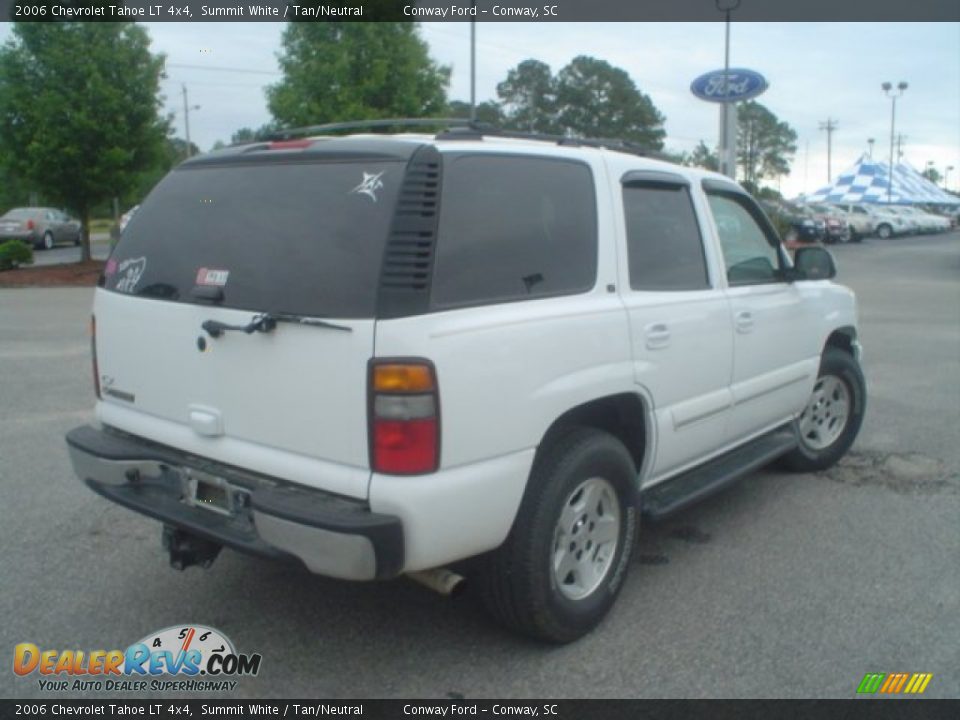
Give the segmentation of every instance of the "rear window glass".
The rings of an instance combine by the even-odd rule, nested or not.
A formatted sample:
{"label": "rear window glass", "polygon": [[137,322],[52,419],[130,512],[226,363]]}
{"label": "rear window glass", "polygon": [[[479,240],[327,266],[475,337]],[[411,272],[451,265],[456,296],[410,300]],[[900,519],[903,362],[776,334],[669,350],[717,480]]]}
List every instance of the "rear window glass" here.
{"label": "rear window glass", "polygon": [[378,275],[398,190],[404,174],[404,163],[379,160],[356,162],[267,163],[185,167],[170,174],[157,187],[131,219],[106,269],[108,290],[173,301],[194,302],[198,286],[222,290],[221,307],[320,316],[351,318],[374,316]]}
{"label": "rear window glass", "polygon": [[661,290],[672,291],[704,289],[708,287],[707,270],[699,228],[687,186],[679,186],[650,184],[625,186],[623,190],[623,197],[628,246],[630,285],[633,290]]}
{"label": "rear window glass", "polygon": [[438,238],[431,301],[436,309],[577,293],[589,290],[595,283],[597,260],[597,228],[595,192],[590,168],[582,163],[562,160],[512,156],[467,155],[445,159]]}

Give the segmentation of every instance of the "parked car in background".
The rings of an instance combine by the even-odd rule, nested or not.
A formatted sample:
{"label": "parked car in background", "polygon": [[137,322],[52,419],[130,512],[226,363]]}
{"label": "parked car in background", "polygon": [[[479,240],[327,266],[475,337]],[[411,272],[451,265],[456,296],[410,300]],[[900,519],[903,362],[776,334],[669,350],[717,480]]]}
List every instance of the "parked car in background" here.
{"label": "parked car in background", "polygon": [[847,243],[850,239],[850,232],[845,213],[835,206],[815,203],[810,203],[805,206],[813,214],[815,219],[822,221],[824,226],[824,243]]}
{"label": "parked car in background", "polygon": [[925,211],[945,219],[949,222],[951,228],[955,228],[960,222],[960,209],[956,206],[930,205],[925,206],[921,206]]}
{"label": "parked car in background", "polygon": [[899,206],[897,209],[900,214],[910,219],[914,220],[919,228],[919,232],[932,233],[946,232],[952,227],[949,219],[926,211],[921,208],[914,206]]}
{"label": "parked car in background", "polygon": [[905,234],[909,231],[909,227],[904,218],[894,213],[889,212],[889,206],[866,203],[838,203],[833,206],[841,209],[849,215],[867,214],[870,218],[873,226],[871,234],[884,239],[899,235]]}
{"label": "parked car in background", "polygon": [[923,221],[904,206],[891,205],[884,208],[891,214],[902,219],[906,227],[906,233],[911,235],[926,232]]}
{"label": "parked car in background", "polygon": [[815,243],[822,242],[825,234],[824,223],[815,219],[812,213],[808,212],[805,208],[783,200],[765,200],[761,203],[781,234],[784,241],[789,246],[795,243]]}
{"label": "parked car in background", "polygon": [[843,218],[847,225],[850,242],[860,242],[865,237],[872,235],[874,232],[874,223],[870,215],[864,210],[858,206],[854,206],[858,211],[849,210],[849,211],[838,205],[830,205],[835,214]]}
{"label": "parked car in background", "polygon": [[74,245],[80,245],[80,222],[55,209],[42,207],[13,208],[0,218],[0,242],[12,239],[19,239],[38,249],[52,249],[56,244],[69,242]]}

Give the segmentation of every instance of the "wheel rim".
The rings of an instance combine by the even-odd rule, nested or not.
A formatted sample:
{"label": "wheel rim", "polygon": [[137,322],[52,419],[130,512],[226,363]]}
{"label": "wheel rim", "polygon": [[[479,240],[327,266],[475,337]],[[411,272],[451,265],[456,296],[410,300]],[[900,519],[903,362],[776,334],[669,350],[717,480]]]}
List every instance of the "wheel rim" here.
{"label": "wheel rim", "polygon": [[53,239],[52,234],[48,233],[44,235],[44,245],[45,249],[51,249],[53,246]]}
{"label": "wheel rim", "polygon": [[847,425],[851,409],[851,394],[846,384],[837,376],[827,375],[818,379],[807,405],[799,419],[800,438],[804,445],[813,450],[822,450],[830,446],[840,437]]}
{"label": "wheel rim", "polygon": [[555,584],[563,596],[572,600],[581,600],[594,592],[609,574],[620,543],[620,508],[615,489],[606,479],[594,477],[583,482],[567,497],[555,528],[552,561],[552,576]]}

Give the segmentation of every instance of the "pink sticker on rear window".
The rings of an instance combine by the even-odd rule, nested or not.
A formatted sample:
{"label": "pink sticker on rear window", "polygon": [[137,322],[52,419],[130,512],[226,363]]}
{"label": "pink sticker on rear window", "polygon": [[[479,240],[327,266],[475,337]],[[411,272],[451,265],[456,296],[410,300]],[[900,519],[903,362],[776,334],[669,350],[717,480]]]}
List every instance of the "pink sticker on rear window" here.
{"label": "pink sticker on rear window", "polygon": [[105,269],[105,275],[109,277],[116,273],[117,267],[117,263],[115,259],[109,259],[106,264]]}
{"label": "pink sticker on rear window", "polygon": [[223,270],[204,268],[200,268],[197,273],[196,280],[196,285],[213,286],[222,287],[226,285],[228,280],[229,274],[229,270]]}

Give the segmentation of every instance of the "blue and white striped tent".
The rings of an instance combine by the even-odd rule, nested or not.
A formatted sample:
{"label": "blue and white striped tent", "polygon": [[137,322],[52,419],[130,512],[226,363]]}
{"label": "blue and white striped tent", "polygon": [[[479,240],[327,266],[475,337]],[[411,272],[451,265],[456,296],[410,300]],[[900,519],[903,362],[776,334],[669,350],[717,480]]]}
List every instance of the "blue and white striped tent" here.
{"label": "blue and white striped tent", "polygon": [[907,163],[899,163],[894,167],[890,195],[888,200],[888,186],[889,168],[887,164],[872,162],[864,155],[850,168],[838,176],[833,185],[822,188],[804,200],[808,202],[881,203],[907,204],[922,203],[960,205],[960,199],[945,192],[924,177]]}

